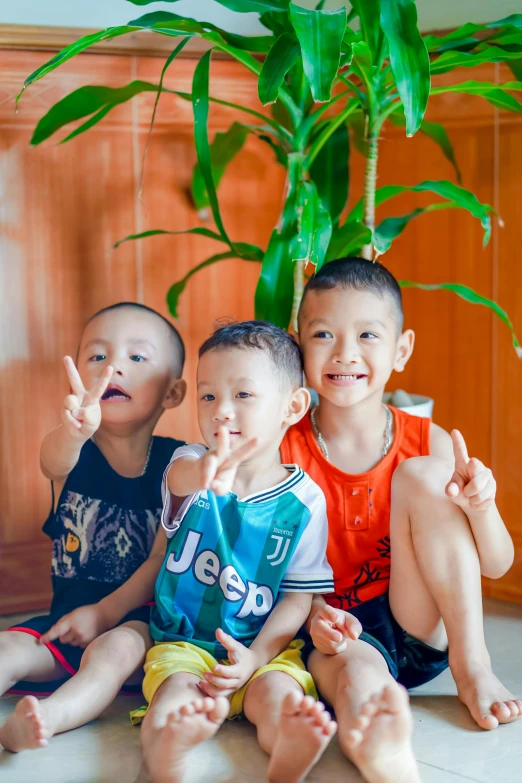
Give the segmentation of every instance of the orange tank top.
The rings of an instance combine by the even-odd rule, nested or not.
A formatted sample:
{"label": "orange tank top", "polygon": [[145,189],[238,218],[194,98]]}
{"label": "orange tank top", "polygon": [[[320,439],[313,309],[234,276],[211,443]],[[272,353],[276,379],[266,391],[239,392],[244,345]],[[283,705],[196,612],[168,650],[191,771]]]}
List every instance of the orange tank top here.
{"label": "orange tank top", "polygon": [[390,516],[392,475],[400,462],[411,457],[429,455],[431,419],[415,417],[390,406],[394,417],[395,431],[393,443],[387,455],[370,471],[357,475],[345,473],[326,460],[314,438],[309,414],[287,432],[281,446],[282,463],[298,463],[322,489],[326,497],[329,529],[327,555],[334,574],[335,593],[325,597],[329,604],[347,611],[352,607],[385,593],[389,587],[390,569]]}

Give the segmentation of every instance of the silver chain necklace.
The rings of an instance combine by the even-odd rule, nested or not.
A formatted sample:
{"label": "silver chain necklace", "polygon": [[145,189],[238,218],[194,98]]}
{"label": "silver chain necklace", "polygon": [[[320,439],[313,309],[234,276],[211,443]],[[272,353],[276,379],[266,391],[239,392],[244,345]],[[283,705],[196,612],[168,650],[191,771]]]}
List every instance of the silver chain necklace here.
{"label": "silver chain necklace", "polygon": [[[392,429],[393,419],[392,414],[388,406],[383,403],[383,407],[386,413],[386,420],[385,429],[383,435],[382,457],[385,457],[389,451],[392,441]],[[330,461],[328,449],[327,445],[317,425],[315,415],[316,408],[313,407],[310,414],[310,419],[314,436],[323,454],[327,461]]]}
{"label": "silver chain necklace", "polygon": [[[145,463],[142,471],[139,477],[143,477],[147,470],[149,464],[151,453],[153,441],[153,436],[151,436],[149,444]],[[94,436],[91,436],[91,440],[97,447],[99,450],[99,447],[94,439]]]}

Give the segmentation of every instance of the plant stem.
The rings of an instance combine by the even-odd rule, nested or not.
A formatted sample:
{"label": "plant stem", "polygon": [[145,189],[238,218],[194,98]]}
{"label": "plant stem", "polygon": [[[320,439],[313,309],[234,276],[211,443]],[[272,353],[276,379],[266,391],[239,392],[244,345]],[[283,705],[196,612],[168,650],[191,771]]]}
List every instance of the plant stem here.
{"label": "plant stem", "polygon": [[[375,196],[377,177],[378,147],[380,123],[370,123],[367,141],[368,145],[368,152],[365,171],[363,205],[363,222],[373,233],[375,226]],[[364,246],[361,252],[362,257],[369,260],[373,259],[373,244],[371,243]]]}
{"label": "plant stem", "polygon": [[294,291],[292,307],[291,322],[290,320],[291,326],[296,334],[298,333],[298,324],[297,317],[304,289],[304,269],[305,259],[295,259],[294,278]]}

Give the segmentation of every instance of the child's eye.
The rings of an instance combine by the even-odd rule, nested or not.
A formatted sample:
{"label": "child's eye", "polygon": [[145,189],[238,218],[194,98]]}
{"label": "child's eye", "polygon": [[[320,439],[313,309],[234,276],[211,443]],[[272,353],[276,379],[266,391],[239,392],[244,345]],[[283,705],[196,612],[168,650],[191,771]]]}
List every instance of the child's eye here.
{"label": "child's eye", "polygon": [[144,357],[140,355],[131,355],[130,358],[132,361],[137,362],[142,362],[146,361],[145,357]]}
{"label": "child's eye", "polygon": [[247,392],[240,392],[235,396],[241,399],[245,399],[251,397],[251,394]]}
{"label": "child's eye", "polygon": [[204,394],[201,399],[204,401],[212,401],[215,399],[214,395],[210,394]]}
{"label": "child's eye", "polygon": [[94,355],[89,358],[89,361],[94,362],[99,362],[104,360],[107,358],[106,355],[105,355],[99,354],[101,355]]}
{"label": "child's eye", "polygon": [[377,338],[377,335],[374,333],[368,332],[364,332],[360,335],[361,339],[370,339]]}
{"label": "child's eye", "polygon": [[327,339],[332,337],[332,334],[327,331],[324,330],[314,333],[313,337],[320,339]]}

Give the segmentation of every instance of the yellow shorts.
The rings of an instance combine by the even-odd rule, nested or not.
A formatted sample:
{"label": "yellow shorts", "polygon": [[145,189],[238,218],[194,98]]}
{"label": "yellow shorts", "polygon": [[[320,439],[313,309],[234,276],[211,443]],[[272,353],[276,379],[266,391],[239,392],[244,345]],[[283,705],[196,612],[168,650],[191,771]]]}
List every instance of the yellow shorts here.
{"label": "yellow shorts", "polygon": [[[182,672],[191,673],[202,679],[204,672],[210,672],[217,663],[229,664],[228,660],[219,661],[205,650],[189,642],[160,642],[148,651],[144,668],[143,693],[149,705],[151,704],[156,692],[166,679],[174,674]],[[294,640],[283,652],[266,665],[257,670],[245,685],[229,697],[231,705],[229,718],[239,717],[243,710],[243,702],[246,690],[251,682],[258,677],[270,671],[278,671],[286,673],[300,684],[305,694],[318,698],[313,680],[302,661],[301,650],[304,645],[303,640]],[[147,706],[131,712],[131,722],[135,725],[139,724],[148,710]]]}

